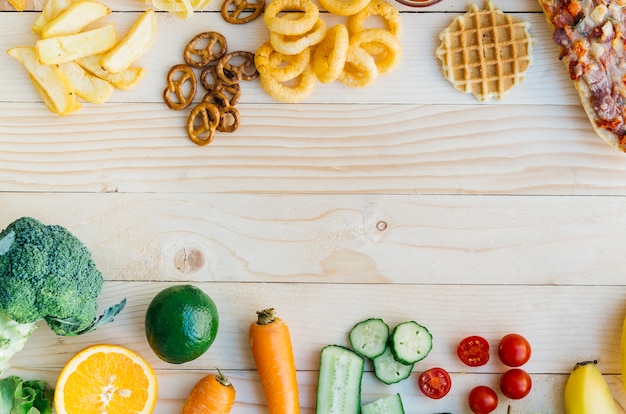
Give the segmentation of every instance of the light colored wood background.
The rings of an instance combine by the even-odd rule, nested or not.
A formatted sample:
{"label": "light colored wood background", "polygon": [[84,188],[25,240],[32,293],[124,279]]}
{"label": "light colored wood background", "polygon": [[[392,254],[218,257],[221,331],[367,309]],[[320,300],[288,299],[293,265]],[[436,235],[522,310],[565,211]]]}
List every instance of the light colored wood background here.
{"label": "light colored wood background", "polygon": [[[440,30],[472,3],[466,0],[446,0],[423,11],[402,6],[404,56],[400,68],[364,90],[353,90],[338,84],[318,85],[313,95],[302,104],[278,104],[268,97],[257,82],[245,83],[239,105],[243,122],[237,133],[218,136],[209,147],[197,147],[184,136],[185,114],[168,110],[160,99],[169,67],[181,61],[183,45],[198,32],[215,29],[227,37],[230,50],[253,50],[268,37],[261,20],[241,27],[222,22],[216,3],[186,22],[160,12],[157,44],[139,61],[149,72],[139,87],[129,92],[117,91],[107,105],[86,105],[76,114],[61,118],[47,112],[18,62],[0,52],[0,227],[25,214],[68,227],[88,245],[107,280],[101,300],[102,307],[127,296],[128,306],[115,322],[90,335],[74,338],[55,337],[43,324],[13,362],[12,373],[54,381],[63,363],[87,344],[115,342],[139,351],[157,370],[160,387],[156,413],[176,413],[194,382],[217,366],[226,371],[238,390],[235,413],[265,413],[264,400],[247,346],[247,328],[257,309],[274,306],[292,329],[304,413],[314,413],[319,350],[327,343],[346,343],[346,334],[354,323],[375,315],[393,324],[410,318],[421,322],[435,334],[433,354],[417,365],[411,379],[391,387],[378,384],[369,367],[363,385],[364,401],[401,391],[408,414],[467,413],[466,394],[474,384],[496,385],[505,367],[496,358],[480,369],[465,369],[454,354],[457,341],[470,334],[484,335],[495,348],[500,337],[509,332],[523,333],[533,344],[533,357],[526,367],[535,381],[531,396],[516,402],[503,399],[496,413],[505,413],[508,402],[516,413],[563,413],[562,393],[567,375],[577,360],[598,359],[619,405],[626,407],[619,366],[619,336],[626,309],[626,213],[626,158],[595,136],[561,65],[539,6],[534,0],[495,0],[497,6],[529,22],[537,42],[527,79],[504,100],[483,104],[453,89],[443,77],[435,54]],[[143,334],[143,319],[148,302],[161,288],[180,283],[196,283],[215,299],[222,319],[218,338],[210,351],[192,363],[174,367],[161,361],[151,352]],[[27,1],[28,11],[19,14],[0,0],[0,51],[36,40],[30,29],[44,1]],[[427,400],[415,386],[419,371],[434,366],[443,366],[453,374],[453,391],[441,401]],[[104,1],[115,12],[108,18],[123,32],[146,6],[142,1]],[[329,23],[341,19],[324,14]]]}

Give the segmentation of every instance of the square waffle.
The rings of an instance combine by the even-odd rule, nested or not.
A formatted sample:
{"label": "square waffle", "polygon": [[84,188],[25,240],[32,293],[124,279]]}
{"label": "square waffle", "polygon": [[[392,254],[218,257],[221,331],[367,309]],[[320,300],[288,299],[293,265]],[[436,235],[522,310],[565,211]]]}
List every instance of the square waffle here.
{"label": "square waffle", "polygon": [[474,4],[467,13],[454,19],[452,23],[439,34],[440,44],[435,55],[441,60],[444,76],[460,91],[473,94],[478,100],[486,102],[493,97],[504,99],[510,90],[524,79],[527,70],[533,61],[531,53],[535,40],[528,31],[530,24],[505,13],[495,7],[491,0],[486,0],[486,9],[482,10]]}

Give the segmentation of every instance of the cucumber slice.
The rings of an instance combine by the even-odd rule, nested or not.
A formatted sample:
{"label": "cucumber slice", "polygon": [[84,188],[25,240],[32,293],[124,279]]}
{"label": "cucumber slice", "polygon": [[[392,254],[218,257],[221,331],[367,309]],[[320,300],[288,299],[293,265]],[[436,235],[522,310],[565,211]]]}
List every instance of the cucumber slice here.
{"label": "cucumber slice", "polygon": [[389,327],[381,318],[371,318],[356,324],[349,333],[349,341],[354,351],[367,358],[372,359],[382,354],[386,349],[389,337]]}
{"label": "cucumber slice", "polygon": [[400,395],[401,394],[397,394],[382,398],[370,403],[363,406],[361,410],[361,414],[403,414],[405,413]]}
{"label": "cucumber slice", "polygon": [[323,348],[321,352],[317,397],[316,414],[358,414],[360,410],[361,396],[361,384],[364,368],[364,360],[360,355],[345,347],[337,345],[328,345]]}
{"label": "cucumber slice", "polygon": [[398,324],[393,331],[390,342],[393,355],[398,361],[407,364],[413,364],[425,358],[432,348],[432,336],[428,329],[414,321],[409,321]]}
{"label": "cucumber slice", "polygon": [[412,371],[414,364],[403,364],[395,359],[389,347],[387,347],[384,353],[373,360],[374,372],[376,377],[385,384],[393,384],[401,381],[409,377]]}

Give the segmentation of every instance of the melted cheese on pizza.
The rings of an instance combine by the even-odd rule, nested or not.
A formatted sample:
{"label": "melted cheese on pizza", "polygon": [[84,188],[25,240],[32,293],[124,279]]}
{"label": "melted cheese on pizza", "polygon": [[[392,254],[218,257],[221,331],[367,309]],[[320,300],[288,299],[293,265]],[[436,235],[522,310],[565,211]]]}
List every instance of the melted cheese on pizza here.
{"label": "melted cheese on pizza", "polygon": [[595,120],[597,126],[618,135],[621,141],[626,139],[626,20],[626,0],[545,0],[544,9],[555,28],[553,36],[556,43],[563,48],[559,57],[567,62],[571,79],[584,84],[588,92],[588,102],[597,116]]}

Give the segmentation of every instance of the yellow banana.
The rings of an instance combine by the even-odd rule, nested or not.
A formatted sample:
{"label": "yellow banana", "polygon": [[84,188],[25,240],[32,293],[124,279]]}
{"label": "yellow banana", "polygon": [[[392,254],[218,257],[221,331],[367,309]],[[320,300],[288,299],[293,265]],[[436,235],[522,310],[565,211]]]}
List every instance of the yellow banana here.
{"label": "yellow banana", "polygon": [[617,407],[606,381],[599,370],[596,365],[596,361],[587,361],[576,364],[567,381],[565,388],[565,410],[566,414],[618,414]]}
{"label": "yellow banana", "polygon": [[622,381],[624,389],[626,390],[626,316],[623,322],[623,326],[621,336],[621,347],[620,351],[621,369]]}

